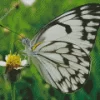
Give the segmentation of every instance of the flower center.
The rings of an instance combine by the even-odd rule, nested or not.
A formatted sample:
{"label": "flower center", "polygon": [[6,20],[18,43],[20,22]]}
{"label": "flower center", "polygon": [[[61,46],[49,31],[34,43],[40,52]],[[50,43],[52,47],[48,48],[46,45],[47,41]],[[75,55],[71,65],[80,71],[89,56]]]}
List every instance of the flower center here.
{"label": "flower center", "polygon": [[21,63],[21,59],[19,55],[15,54],[9,54],[7,57],[6,61],[6,65],[7,67],[16,68],[20,67]]}

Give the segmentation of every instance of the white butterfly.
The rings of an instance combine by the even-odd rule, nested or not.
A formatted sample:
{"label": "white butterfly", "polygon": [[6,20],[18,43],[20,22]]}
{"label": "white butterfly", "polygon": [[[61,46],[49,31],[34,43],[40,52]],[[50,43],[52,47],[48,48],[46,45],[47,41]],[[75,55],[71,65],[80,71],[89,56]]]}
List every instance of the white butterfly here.
{"label": "white butterfly", "polygon": [[27,38],[22,39],[22,43],[25,45],[25,49],[24,51],[27,55],[29,59],[31,59],[36,66],[43,77],[46,81],[46,82],[50,84],[54,87],[61,90],[62,92],[69,93],[73,92],[77,90],[82,87],[82,86],[88,78],[90,71],[90,59],[89,55],[91,50],[92,50],[94,42],[95,42],[95,37],[97,33],[98,27],[99,29],[100,19],[100,5],[98,4],[88,4],[76,8],[58,17],[51,22],[47,25],[31,40],[30,40]]}

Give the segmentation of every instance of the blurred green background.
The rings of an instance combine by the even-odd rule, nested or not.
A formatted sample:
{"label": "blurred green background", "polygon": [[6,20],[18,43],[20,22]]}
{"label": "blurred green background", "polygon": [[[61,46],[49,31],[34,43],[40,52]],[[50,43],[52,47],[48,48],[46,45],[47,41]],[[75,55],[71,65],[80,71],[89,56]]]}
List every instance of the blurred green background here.
{"label": "blurred green background", "polygon": [[[74,93],[70,94],[66,94],[62,93],[58,90],[57,90],[46,83],[40,75],[36,68],[32,63],[31,66],[27,68],[21,72],[21,78],[17,81],[15,85],[16,89],[16,100],[100,100],[100,31],[98,31],[98,35],[97,36],[95,45],[91,53],[92,64],[91,65],[91,73],[89,78],[84,86],[79,90]],[[69,10],[73,8],[84,4],[91,3],[100,3],[100,0],[95,0],[97,1],[91,0],[43,0],[36,0],[34,4],[31,6],[26,6],[22,3],[19,4],[19,8],[15,9],[10,12],[8,16],[7,16],[2,20],[0,20],[0,24],[1,24],[20,34],[24,35],[29,38],[32,39],[33,36],[42,28],[48,23],[56,17]],[[5,28],[1,28],[0,26],[0,60],[5,60],[5,55],[9,54],[9,53],[11,49],[12,53],[19,52],[24,49],[24,48],[20,41],[19,40],[19,35],[16,34],[10,31]],[[9,82],[10,81],[5,80],[5,69],[1,67],[0,68],[0,100],[11,100],[11,86]],[[18,4],[18,0],[0,0],[0,18],[8,12],[10,8],[12,8],[17,2]]]}

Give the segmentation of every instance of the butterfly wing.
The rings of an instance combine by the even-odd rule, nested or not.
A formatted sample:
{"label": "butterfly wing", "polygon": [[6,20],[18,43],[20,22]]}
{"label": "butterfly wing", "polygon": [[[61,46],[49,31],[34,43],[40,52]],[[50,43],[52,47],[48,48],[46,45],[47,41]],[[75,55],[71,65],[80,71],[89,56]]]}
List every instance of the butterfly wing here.
{"label": "butterfly wing", "polygon": [[51,22],[46,26],[37,34],[36,38],[31,41],[31,44],[32,46],[38,42],[49,41],[54,41],[56,40],[65,41],[77,44],[79,46],[80,46],[88,55],[91,50],[95,41],[95,37],[97,33],[98,27],[99,29],[100,19],[100,5],[98,4],[86,4],[88,5],[84,5],[76,8],[62,15]]}
{"label": "butterfly wing", "polygon": [[[38,60],[38,64],[37,66],[41,74],[47,82],[53,86],[54,87],[61,90],[62,92],[69,93],[73,92],[77,90],[82,87],[82,86],[87,79],[89,75],[90,71],[90,60],[87,54],[78,46],[74,44],[66,42],[60,41],[53,41],[51,42],[42,43],[38,48],[37,46],[36,51],[38,51],[38,52],[35,58],[36,59]],[[35,62],[36,64],[36,60],[32,59],[34,64]]]}
{"label": "butterfly wing", "polygon": [[[58,17],[51,22],[41,30],[31,42],[31,47],[35,45],[33,44],[41,43],[41,44],[37,46],[33,52],[37,52],[34,54],[38,54],[35,57],[36,60],[38,65],[37,67],[42,75],[46,81],[54,87],[59,89],[63,92],[70,93],[80,88],[84,83],[87,79],[90,71],[90,61],[89,57],[88,57],[91,50],[95,41],[95,37],[97,33],[98,27],[99,29],[100,17],[100,5],[98,4],[89,4],[87,5],[81,6],[74,9]],[[32,59],[34,63],[36,63],[34,59]]]}

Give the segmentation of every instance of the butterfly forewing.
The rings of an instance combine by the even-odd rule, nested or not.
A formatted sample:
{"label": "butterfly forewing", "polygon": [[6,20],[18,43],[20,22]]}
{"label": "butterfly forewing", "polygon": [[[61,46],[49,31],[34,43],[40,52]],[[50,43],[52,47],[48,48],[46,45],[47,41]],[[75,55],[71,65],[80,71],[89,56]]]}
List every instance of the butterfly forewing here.
{"label": "butterfly forewing", "polygon": [[77,44],[79,46],[80,46],[88,55],[91,50],[95,41],[95,37],[97,33],[98,27],[99,29],[100,19],[100,5],[98,4],[86,4],[88,5],[81,6],[74,9],[62,15],[54,20],[42,29],[38,34],[36,38],[31,41],[32,45],[33,44],[35,40],[35,44],[36,42],[45,41],[54,41],[56,40],[65,41]]}

